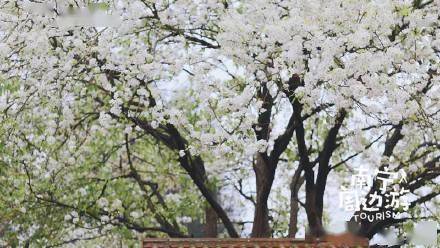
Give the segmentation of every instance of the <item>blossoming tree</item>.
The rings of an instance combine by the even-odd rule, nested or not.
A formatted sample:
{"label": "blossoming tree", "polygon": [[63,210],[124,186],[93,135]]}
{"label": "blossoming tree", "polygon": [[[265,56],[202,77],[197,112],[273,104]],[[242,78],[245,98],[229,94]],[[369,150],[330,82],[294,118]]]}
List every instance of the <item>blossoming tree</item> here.
{"label": "blossoming tree", "polygon": [[[152,1],[75,1],[39,3],[35,1],[6,1],[0,5],[0,33],[1,189],[0,231],[6,244],[26,244],[35,243],[57,245],[102,237],[133,239],[136,233],[177,237],[191,236],[185,224],[189,217],[201,218],[214,212],[230,237],[246,235],[237,229],[244,220],[234,214],[243,202],[249,202],[254,208],[251,237],[270,237],[280,228],[279,233],[293,237],[298,229],[298,210],[305,209],[310,236],[324,236],[323,218],[326,211],[332,212],[333,205],[325,209],[325,192],[333,189],[328,186],[329,178],[350,175],[353,166],[361,164],[380,169],[405,170],[408,174],[410,209],[418,209],[416,218],[433,216],[428,209],[422,211],[418,204],[427,203],[426,208],[435,206],[435,198],[440,192],[435,182],[439,174],[439,58],[440,52],[439,1],[214,1]],[[288,176],[290,184],[289,210],[277,218],[289,218],[289,226],[276,226],[275,213],[282,210],[270,207],[272,201],[283,200],[270,194],[274,189],[274,180]],[[370,238],[382,228],[410,220],[389,218],[372,222],[360,221],[357,233]],[[111,17],[106,23],[93,23],[97,16]],[[371,195],[378,186],[375,182],[371,187]],[[233,199],[226,208],[227,199]],[[247,185],[254,180],[255,186]]]}

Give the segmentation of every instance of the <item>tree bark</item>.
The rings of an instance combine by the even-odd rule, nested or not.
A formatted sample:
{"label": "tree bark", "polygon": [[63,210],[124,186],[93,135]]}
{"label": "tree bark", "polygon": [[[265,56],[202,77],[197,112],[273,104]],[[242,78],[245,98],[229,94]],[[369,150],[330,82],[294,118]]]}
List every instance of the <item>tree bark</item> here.
{"label": "tree bark", "polygon": [[216,238],[218,233],[217,226],[217,220],[218,218],[216,212],[210,206],[206,206],[205,209],[205,216],[206,222],[204,228],[204,236],[210,238]]}
{"label": "tree bark", "polygon": [[[204,233],[204,237],[211,238],[216,238],[218,234],[217,224],[218,218],[217,214],[213,208],[207,203],[205,207],[205,218]],[[214,197],[215,200],[218,200],[217,193],[218,193],[216,189],[212,189],[212,190]]]}
{"label": "tree bark", "polygon": [[306,193],[306,200],[305,205],[306,213],[309,225],[308,236],[313,237],[322,237],[325,233],[322,224],[322,220],[319,215],[316,203],[316,188],[314,182],[314,173],[312,168],[305,169]]}
{"label": "tree bark", "polygon": [[[276,168],[276,163],[272,163],[272,162],[264,150],[263,152],[257,152],[255,162],[253,167],[256,177],[256,200],[253,225],[252,230],[251,237],[271,237],[271,230],[269,224],[269,212],[267,203],[273,182]],[[258,120],[258,124],[254,127],[254,131],[258,140],[268,141],[270,136],[271,128],[270,128],[272,108],[274,99],[271,95],[266,83],[262,83],[261,87],[257,90],[257,98],[263,102],[262,106],[263,110],[259,113]]]}
{"label": "tree bark", "polygon": [[296,234],[298,231],[298,221],[299,203],[299,199],[298,197],[299,191],[301,187],[304,182],[304,177],[301,176],[302,169],[298,168],[297,168],[291,182],[290,187],[291,192],[290,203],[290,211],[289,228],[288,237],[293,238],[295,238]]}
{"label": "tree bark", "polygon": [[293,114],[295,119],[295,132],[297,143],[298,155],[300,159],[300,167],[304,172],[306,195],[306,200],[305,205],[306,213],[309,225],[309,235],[315,237],[319,237],[325,234],[322,225],[321,219],[319,217],[318,212],[316,206],[316,196],[315,177],[313,169],[313,165],[309,159],[309,155],[305,139],[305,133],[302,116],[302,106],[300,102],[295,98],[292,103],[293,110]]}
{"label": "tree bark", "polygon": [[269,212],[267,203],[273,182],[275,173],[275,169],[270,163],[270,162],[264,154],[258,153],[256,157],[256,161],[254,165],[254,169],[256,176],[256,183],[257,193],[255,209],[254,216],[254,221],[252,230],[251,237],[271,237],[271,229],[269,225]]}

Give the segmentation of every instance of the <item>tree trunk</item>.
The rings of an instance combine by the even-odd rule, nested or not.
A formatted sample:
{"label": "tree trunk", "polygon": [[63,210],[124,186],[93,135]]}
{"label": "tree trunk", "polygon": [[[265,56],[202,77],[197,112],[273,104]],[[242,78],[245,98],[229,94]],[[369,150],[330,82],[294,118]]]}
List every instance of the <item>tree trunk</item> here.
{"label": "tree trunk", "polygon": [[340,109],[336,118],[334,126],[330,129],[325,139],[322,151],[319,154],[319,165],[317,177],[316,182],[316,206],[318,213],[319,218],[322,220],[324,204],[324,196],[327,183],[327,179],[331,169],[330,164],[330,160],[334,152],[337,147],[337,139],[338,133],[340,129],[347,114],[346,109]]}
{"label": "tree trunk", "polygon": [[204,236],[210,238],[216,238],[218,233],[217,226],[217,215],[215,211],[209,206],[206,206],[205,209],[205,215],[206,221],[204,229]]}
{"label": "tree trunk", "polygon": [[304,182],[304,177],[301,177],[301,173],[302,171],[299,167],[295,172],[290,185],[291,194],[290,201],[290,211],[289,230],[288,237],[293,238],[295,238],[296,234],[298,231],[298,219],[299,205],[299,201],[298,194],[301,187]]}
{"label": "tree trunk", "polygon": [[314,182],[314,174],[312,168],[305,169],[306,187],[306,200],[305,205],[306,213],[309,225],[308,236],[315,238],[316,237],[322,237],[325,233],[322,224],[322,219],[320,218],[316,204],[316,188]]}
{"label": "tree trunk", "polygon": [[[205,220],[204,233],[204,237],[211,238],[216,238],[218,233],[217,227],[217,223],[218,217],[214,209],[208,204],[205,207]],[[217,191],[213,189],[213,193],[216,201],[217,200],[218,200],[216,196],[217,196]]]}
{"label": "tree trunk", "polygon": [[271,229],[269,225],[269,214],[267,202],[273,182],[274,178],[275,170],[270,163],[265,155],[258,153],[256,161],[254,165],[254,169],[256,176],[256,183],[257,193],[255,209],[253,226],[252,230],[251,237],[271,237]]}
{"label": "tree trunk", "polygon": [[304,171],[306,198],[305,207],[308,221],[309,225],[309,230],[308,235],[315,237],[319,237],[324,235],[324,231],[322,225],[322,221],[319,217],[318,212],[316,206],[316,194],[315,177],[313,169],[313,165],[309,159],[309,154],[305,139],[305,132],[301,114],[302,110],[302,105],[296,98],[292,104],[293,109],[293,113],[295,120],[295,133],[297,142],[298,154],[300,159],[300,163],[299,168]]}

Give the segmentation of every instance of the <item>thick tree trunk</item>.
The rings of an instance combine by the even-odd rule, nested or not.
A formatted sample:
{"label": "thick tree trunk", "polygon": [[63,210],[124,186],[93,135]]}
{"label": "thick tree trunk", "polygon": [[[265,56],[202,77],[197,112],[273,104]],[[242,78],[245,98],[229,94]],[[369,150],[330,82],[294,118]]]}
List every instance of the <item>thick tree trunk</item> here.
{"label": "thick tree trunk", "polygon": [[[271,232],[269,224],[269,212],[267,203],[274,178],[276,167],[276,162],[272,163],[266,152],[258,152],[253,167],[256,177],[256,200],[253,226],[251,236],[254,237],[271,237]],[[270,136],[270,128],[273,99],[267,86],[266,83],[262,83],[261,87],[257,90],[257,98],[263,102],[262,106],[265,110],[261,112],[258,117],[258,124],[253,127],[257,138],[257,140],[263,140],[268,141]]]}
{"label": "thick tree trunk", "polygon": [[262,154],[258,154],[256,161],[254,165],[254,169],[256,176],[256,183],[257,193],[255,209],[253,226],[251,236],[254,237],[271,237],[271,229],[269,225],[269,213],[267,204],[270,192],[274,179],[275,169],[271,166],[269,161]]}
{"label": "thick tree trunk", "polygon": [[[211,238],[216,238],[218,233],[217,226],[218,217],[217,214],[213,208],[207,203],[205,207],[205,218],[204,233],[204,237]],[[215,200],[218,201],[217,194],[218,193],[216,189],[215,189],[212,190]]]}
{"label": "thick tree trunk", "polygon": [[216,212],[210,206],[206,206],[205,209],[205,216],[206,222],[204,228],[204,236],[210,238],[216,238],[218,233],[217,226],[217,220],[218,218]]}
{"label": "thick tree trunk", "polygon": [[313,237],[322,237],[325,233],[322,224],[322,219],[319,214],[316,203],[316,188],[314,182],[314,174],[312,168],[310,168],[305,170],[306,186],[306,200],[305,205],[306,213],[309,225],[308,236]]}
{"label": "thick tree trunk", "polygon": [[304,177],[301,177],[301,173],[302,171],[299,167],[295,172],[290,185],[291,194],[290,199],[290,211],[289,228],[288,237],[293,238],[295,238],[296,234],[298,231],[298,221],[299,203],[299,199],[298,197],[299,191],[301,187],[304,182]]}
{"label": "thick tree trunk", "polygon": [[293,111],[293,115],[295,119],[295,125],[296,127],[295,132],[297,143],[298,153],[300,160],[300,169],[304,171],[306,198],[305,206],[306,212],[307,217],[309,225],[309,229],[308,236],[317,237],[324,235],[321,218],[319,216],[316,205],[316,194],[315,177],[313,169],[313,165],[309,159],[309,154],[305,139],[305,132],[301,114],[302,110],[302,106],[300,102],[296,99],[292,102]]}
{"label": "thick tree trunk", "polygon": [[338,133],[340,129],[347,114],[346,109],[341,109],[338,113],[333,127],[329,131],[324,142],[323,148],[319,155],[319,165],[316,183],[316,205],[319,217],[322,221],[324,202],[324,195],[327,183],[327,179],[331,169],[330,164],[330,160],[334,152],[337,147],[337,139]]}

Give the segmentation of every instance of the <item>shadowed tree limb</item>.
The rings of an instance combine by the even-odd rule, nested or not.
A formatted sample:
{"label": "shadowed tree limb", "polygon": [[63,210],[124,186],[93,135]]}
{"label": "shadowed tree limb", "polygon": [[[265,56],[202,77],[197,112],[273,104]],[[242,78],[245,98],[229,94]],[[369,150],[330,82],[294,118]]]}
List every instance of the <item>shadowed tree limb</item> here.
{"label": "shadowed tree limb", "polygon": [[128,161],[130,170],[130,175],[137,183],[140,188],[146,195],[146,201],[148,208],[152,211],[155,218],[161,226],[168,230],[173,230],[173,234],[174,233],[178,234],[170,237],[184,237],[185,235],[181,232],[176,220],[172,220],[172,224],[167,220],[165,216],[164,216],[158,212],[155,205],[151,199],[151,194],[144,185],[148,185],[151,189],[158,199],[160,204],[165,208],[167,208],[164,201],[162,197],[158,191],[157,184],[151,183],[153,182],[148,182],[143,180],[140,175],[135,168],[132,162],[131,155],[129,147],[129,143],[128,134],[125,134],[125,144],[127,156]]}
{"label": "shadowed tree limb", "polygon": [[[214,210],[222,221],[230,237],[239,237],[239,236],[234,226],[226,212],[217,201],[213,193],[207,188],[207,177],[203,161],[201,157],[191,155],[189,151],[187,151],[188,145],[186,140],[181,135],[177,128],[173,124],[159,125],[158,129],[153,128],[149,123],[137,117],[134,117],[129,114],[129,109],[122,106],[121,109],[126,118],[141,128],[147,133],[157,140],[165,144],[169,148],[177,152],[181,151],[185,151],[184,156],[180,156],[178,160],[180,165],[188,174],[203,196]],[[115,80],[121,76],[110,71],[105,71],[106,79],[113,85]],[[155,99],[151,97],[150,100],[150,105],[154,106],[156,103]]]}

